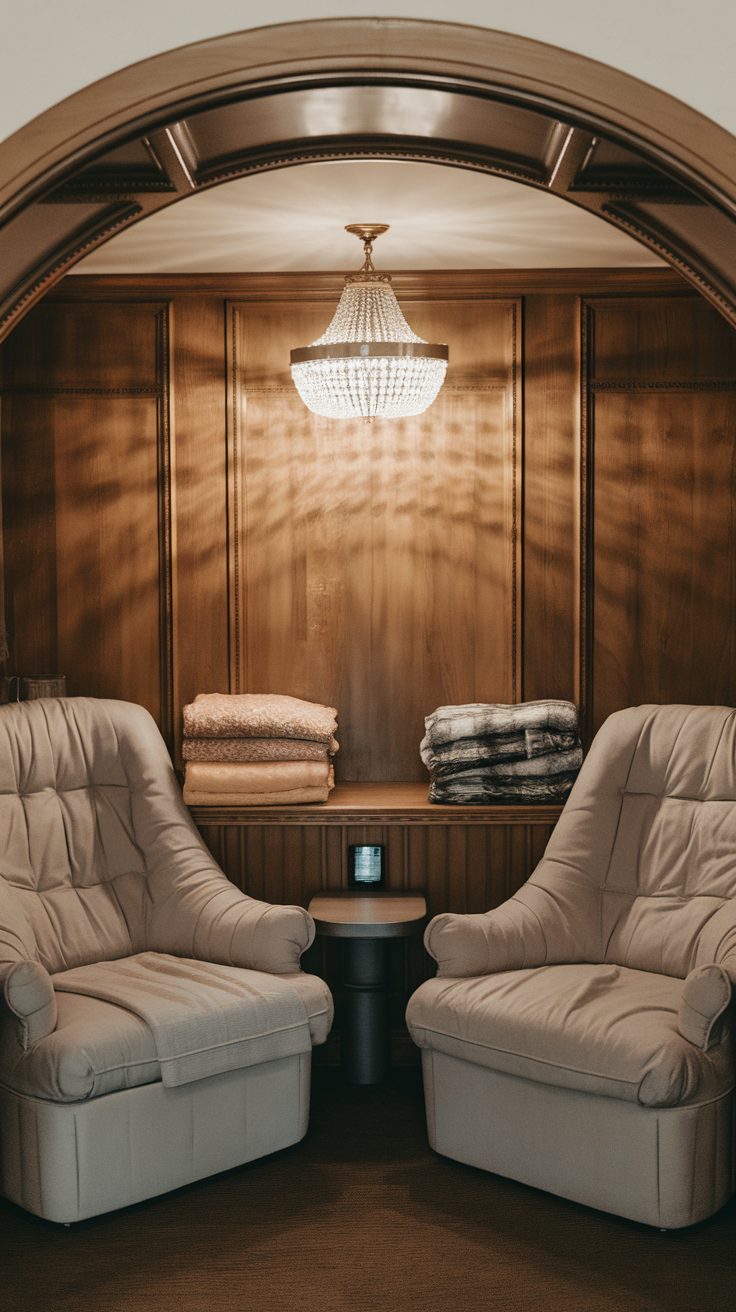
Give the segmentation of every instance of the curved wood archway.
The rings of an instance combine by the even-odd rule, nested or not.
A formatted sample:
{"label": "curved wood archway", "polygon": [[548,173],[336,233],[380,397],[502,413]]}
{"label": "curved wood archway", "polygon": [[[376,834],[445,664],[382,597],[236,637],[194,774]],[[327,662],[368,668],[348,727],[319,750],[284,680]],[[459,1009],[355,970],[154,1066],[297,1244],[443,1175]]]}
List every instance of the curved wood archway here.
{"label": "curved wood archway", "polygon": [[677,268],[736,324],[736,138],[688,106],[630,76],[580,56],[521,37],[453,24],[387,19],[319,20],[257,29],[188,46],[128,67],[70,97],[0,144],[0,220],[6,269],[0,281],[0,338],[76,262],[115,233],[157,209],[238,175],[315,159],[358,158],[421,158],[502,175],[551,191],[628,231]]}

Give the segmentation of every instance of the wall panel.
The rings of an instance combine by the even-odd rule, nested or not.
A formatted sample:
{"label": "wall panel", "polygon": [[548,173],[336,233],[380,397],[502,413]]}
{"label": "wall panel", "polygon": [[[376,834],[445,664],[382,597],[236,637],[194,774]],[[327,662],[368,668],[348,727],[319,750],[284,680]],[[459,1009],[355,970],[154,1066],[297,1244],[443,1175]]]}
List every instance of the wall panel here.
{"label": "wall panel", "polygon": [[172,356],[173,427],[176,435],[173,527],[175,538],[173,546],[175,607],[173,684],[176,712],[174,719],[175,759],[181,761],[181,707],[193,700],[198,691],[228,691],[229,675],[227,448],[225,440],[226,382],[224,363],[225,307],[221,297],[180,295],[172,299],[172,315],[175,320]]}
{"label": "wall panel", "polygon": [[588,303],[583,316],[586,425],[584,452],[583,518],[586,526],[585,567],[581,577],[584,714],[592,735],[611,712],[632,704],[670,702],[732,704],[736,701],[736,647],[734,629],[736,531],[733,512],[736,493],[736,333],[703,302],[690,298],[646,302],[626,298]]}
{"label": "wall panel", "polygon": [[231,308],[231,558],[233,627],[231,687],[245,691],[278,691],[338,706],[340,745],[335,774],[340,781],[421,780],[427,777],[417,753],[425,715],[440,703],[516,700],[519,628],[519,483],[517,435],[522,417],[519,381],[520,303],[507,300],[433,303],[404,302],[403,308],[417,332],[452,341],[451,365],[440,397],[424,416],[400,422],[324,421],[306,411],[288,374],[289,348],[322,332],[330,312],[321,304],[236,303]]}
{"label": "wall panel", "polygon": [[12,648],[12,673],[66,675],[68,693],[124,698],[147,706],[171,743],[173,718],[171,483],[171,437],[169,381],[169,310],[164,304],[96,304],[83,306],[51,303],[40,307],[9,339],[3,352],[3,408],[4,524],[6,548],[6,615]]}
{"label": "wall panel", "polygon": [[525,297],[524,368],[524,600],[523,699],[554,698],[578,701],[578,681],[575,621],[577,598],[577,465],[580,437],[579,297],[569,294],[533,294]]}

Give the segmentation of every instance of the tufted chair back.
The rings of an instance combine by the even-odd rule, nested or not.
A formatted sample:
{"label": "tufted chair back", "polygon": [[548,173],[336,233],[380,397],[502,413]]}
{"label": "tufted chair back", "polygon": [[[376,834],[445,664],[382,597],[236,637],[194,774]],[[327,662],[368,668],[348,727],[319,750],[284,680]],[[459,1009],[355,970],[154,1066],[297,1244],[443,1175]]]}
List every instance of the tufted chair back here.
{"label": "tufted chair back", "polygon": [[646,705],[614,713],[600,729],[540,865],[517,897],[542,920],[547,962],[605,962],[682,978],[700,963],[721,962],[736,980],[736,710],[723,707],[676,705]]}
{"label": "tufted chair back", "polygon": [[166,749],[151,716],[141,707],[117,701],[84,698],[40,699],[0,708],[0,969],[21,958],[39,961],[50,974],[96,961],[118,959],[147,949],[193,956],[205,955],[211,945],[202,940],[202,911],[245,901],[218,869],[191,824]]}

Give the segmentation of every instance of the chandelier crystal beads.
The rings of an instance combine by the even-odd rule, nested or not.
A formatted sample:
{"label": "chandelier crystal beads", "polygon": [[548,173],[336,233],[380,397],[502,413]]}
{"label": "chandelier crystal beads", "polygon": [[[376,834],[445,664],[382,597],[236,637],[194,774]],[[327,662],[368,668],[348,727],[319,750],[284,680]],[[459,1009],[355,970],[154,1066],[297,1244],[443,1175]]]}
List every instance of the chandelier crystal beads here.
{"label": "chandelier crystal beads", "polygon": [[390,275],[377,274],[371,261],[372,243],[389,225],[358,224],[345,227],[364,242],[365,262],[359,273],[346,277],[345,286],[333,318],[326,332],[309,346],[291,351],[291,372],[297,390],[309,410],[324,417],[343,419],[401,418],[422,414],[434,401],[444,381],[448,359],[447,345],[427,343],[411,330],[402,313],[390,283]]}

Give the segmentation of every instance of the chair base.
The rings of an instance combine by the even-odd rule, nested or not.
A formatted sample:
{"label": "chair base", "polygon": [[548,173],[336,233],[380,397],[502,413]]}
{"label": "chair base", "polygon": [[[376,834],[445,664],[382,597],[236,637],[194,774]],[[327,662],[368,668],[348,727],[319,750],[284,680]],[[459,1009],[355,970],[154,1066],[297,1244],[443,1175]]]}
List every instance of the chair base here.
{"label": "chair base", "polygon": [[663,1229],[678,1229],[708,1218],[728,1201],[736,1186],[733,1090],[713,1102],[695,1106],[648,1109],[634,1103],[525,1080],[428,1049],[421,1051],[430,1143],[437,1153],[598,1209]]}
{"label": "chair base", "polygon": [[0,1193],[37,1216],[60,1223],[73,1222],[134,1204],[297,1143],[306,1134],[309,1112],[311,1056],[310,1052],[168,1088],[159,1082],[109,1094],[90,1101],[66,1104],[35,1100],[0,1087]]}

